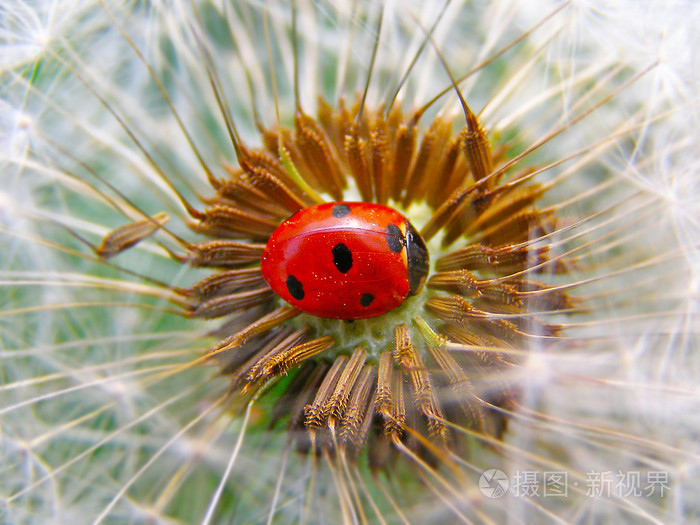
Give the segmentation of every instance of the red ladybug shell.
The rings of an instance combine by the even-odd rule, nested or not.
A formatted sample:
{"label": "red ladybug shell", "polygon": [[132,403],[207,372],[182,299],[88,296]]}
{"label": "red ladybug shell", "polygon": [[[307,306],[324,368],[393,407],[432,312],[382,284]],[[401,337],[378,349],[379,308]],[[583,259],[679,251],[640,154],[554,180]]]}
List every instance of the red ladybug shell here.
{"label": "red ladybug shell", "polygon": [[320,317],[347,319],[358,319],[381,315],[401,305],[408,296],[416,294],[424,283],[428,270],[428,252],[419,234],[405,217],[390,207],[377,204],[345,202],[332,202],[312,206],[296,213],[278,227],[271,236],[262,257],[261,269],[264,279],[280,297],[301,311]]}

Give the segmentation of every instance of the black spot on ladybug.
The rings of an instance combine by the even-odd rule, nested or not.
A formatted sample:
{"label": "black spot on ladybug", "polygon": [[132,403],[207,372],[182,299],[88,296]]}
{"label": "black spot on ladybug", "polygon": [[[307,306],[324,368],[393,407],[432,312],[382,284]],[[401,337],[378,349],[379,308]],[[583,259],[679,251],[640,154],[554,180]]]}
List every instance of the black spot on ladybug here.
{"label": "black spot on ladybug", "polygon": [[370,293],[363,293],[360,299],[360,304],[364,307],[366,307],[370,305],[374,299],[374,295]]}
{"label": "black spot on ladybug", "polygon": [[332,248],[333,260],[334,264],[338,270],[342,273],[347,273],[351,269],[353,264],[352,255],[351,251],[347,247],[344,243],[338,243]]}
{"label": "black spot on ladybug", "polygon": [[386,229],[386,232],[389,234],[387,238],[388,245],[390,250],[395,253],[400,253],[403,248],[404,243],[404,239],[400,229],[394,224],[389,224]]}
{"label": "black spot on ladybug", "polygon": [[332,207],[332,216],[336,218],[340,218],[344,217],[349,214],[351,210],[349,206],[345,204],[338,204]]}
{"label": "black spot on ladybug", "polygon": [[304,298],[305,294],[302,283],[298,280],[292,275],[289,275],[286,280],[286,285],[289,292],[292,297],[297,300],[301,300]]}

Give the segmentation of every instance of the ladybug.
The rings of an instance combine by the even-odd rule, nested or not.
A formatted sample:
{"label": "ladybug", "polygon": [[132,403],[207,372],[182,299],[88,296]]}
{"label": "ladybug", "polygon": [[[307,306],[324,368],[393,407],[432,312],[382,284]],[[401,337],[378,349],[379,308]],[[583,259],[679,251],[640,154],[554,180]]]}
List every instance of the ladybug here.
{"label": "ladybug", "polygon": [[423,286],[428,272],[429,256],[424,241],[410,222],[396,210],[383,205],[360,202],[331,202],[312,206],[297,212],[279,226],[270,237],[262,256],[261,267],[262,275],[272,290],[283,299],[299,310],[320,317],[351,320],[379,316],[399,306],[410,296],[417,294]]}

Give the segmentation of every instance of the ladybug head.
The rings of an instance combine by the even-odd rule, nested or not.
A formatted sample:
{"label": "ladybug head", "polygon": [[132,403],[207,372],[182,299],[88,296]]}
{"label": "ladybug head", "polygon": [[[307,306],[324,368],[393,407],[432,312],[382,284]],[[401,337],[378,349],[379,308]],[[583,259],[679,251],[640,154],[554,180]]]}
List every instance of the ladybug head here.
{"label": "ladybug head", "polygon": [[429,254],[423,239],[413,225],[407,220],[406,246],[407,250],[409,285],[410,286],[409,297],[418,294],[422,288],[426,280],[429,269]]}

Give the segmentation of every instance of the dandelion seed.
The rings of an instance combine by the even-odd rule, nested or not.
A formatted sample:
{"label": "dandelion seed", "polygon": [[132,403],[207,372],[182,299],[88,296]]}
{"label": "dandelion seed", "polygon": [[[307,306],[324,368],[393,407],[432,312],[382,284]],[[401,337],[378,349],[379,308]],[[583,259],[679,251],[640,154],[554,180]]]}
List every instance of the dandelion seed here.
{"label": "dandelion seed", "polygon": [[118,227],[107,235],[95,249],[96,254],[101,257],[109,258],[117,254],[134,246],[146,238],[152,235],[170,218],[165,213],[161,213],[151,218],[138,221]]}

